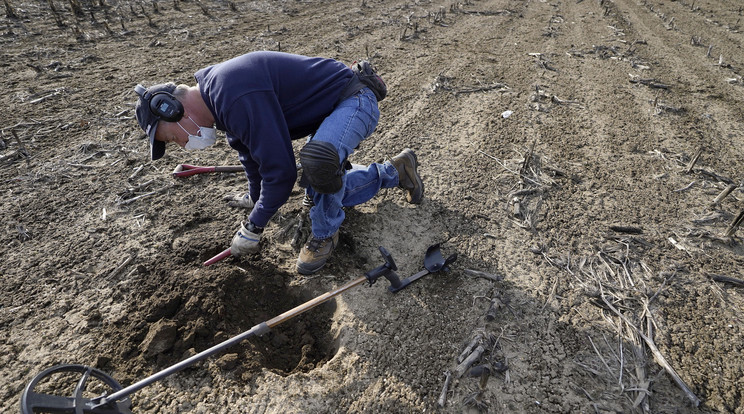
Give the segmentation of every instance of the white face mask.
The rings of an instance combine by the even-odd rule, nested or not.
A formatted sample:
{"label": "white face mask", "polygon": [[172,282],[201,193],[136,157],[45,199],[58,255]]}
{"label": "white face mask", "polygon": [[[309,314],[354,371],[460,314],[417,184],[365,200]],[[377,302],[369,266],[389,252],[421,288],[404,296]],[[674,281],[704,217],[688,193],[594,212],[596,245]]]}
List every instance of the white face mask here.
{"label": "white face mask", "polygon": [[199,150],[204,149],[216,143],[216,129],[212,127],[204,127],[200,126],[188,116],[189,120],[199,127],[199,135],[193,135],[189,133],[178,123],[179,127],[183,130],[188,133],[188,141],[184,148],[187,150]]}

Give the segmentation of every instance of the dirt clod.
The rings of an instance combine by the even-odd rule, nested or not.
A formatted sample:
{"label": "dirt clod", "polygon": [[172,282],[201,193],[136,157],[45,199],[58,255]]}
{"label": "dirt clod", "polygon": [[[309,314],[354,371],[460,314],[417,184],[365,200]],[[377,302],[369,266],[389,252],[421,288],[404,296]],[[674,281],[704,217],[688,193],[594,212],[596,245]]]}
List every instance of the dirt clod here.
{"label": "dirt clod", "polygon": [[175,322],[169,321],[160,321],[151,325],[145,338],[140,347],[144,355],[147,357],[153,356],[171,349],[177,338],[177,326]]}

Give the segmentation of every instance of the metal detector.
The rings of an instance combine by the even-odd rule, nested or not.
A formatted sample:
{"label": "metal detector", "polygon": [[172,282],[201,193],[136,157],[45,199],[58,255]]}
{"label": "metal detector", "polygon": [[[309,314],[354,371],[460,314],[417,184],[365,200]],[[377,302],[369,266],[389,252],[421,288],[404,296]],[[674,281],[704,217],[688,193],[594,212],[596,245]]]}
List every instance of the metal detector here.
{"label": "metal detector", "polygon": [[[29,382],[23,392],[21,399],[21,410],[22,414],[40,413],[83,414],[131,414],[131,401],[129,395],[147,386],[255,335],[264,335],[272,328],[329,300],[351,288],[366,282],[371,286],[382,276],[390,282],[389,290],[394,293],[401,290],[420,278],[430,273],[449,270],[449,265],[458,258],[455,253],[445,260],[441,253],[439,244],[428,247],[424,261],[425,269],[401,281],[396,272],[397,268],[390,253],[383,247],[378,248],[386,262],[362,276],[334,290],[325,293],[271,319],[263,322],[240,334],[133,384],[124,388],[112,377],[98,369],[82,365],[71,364],[59,365],[42,371]],[[72,373],[80,375],[72,396],[61,396],[34,391],[44,379],[61,373]],[[87,398],[83,395],[91,378],[97,379],[110,389],[111,393],[105,392],[98,397]]]}

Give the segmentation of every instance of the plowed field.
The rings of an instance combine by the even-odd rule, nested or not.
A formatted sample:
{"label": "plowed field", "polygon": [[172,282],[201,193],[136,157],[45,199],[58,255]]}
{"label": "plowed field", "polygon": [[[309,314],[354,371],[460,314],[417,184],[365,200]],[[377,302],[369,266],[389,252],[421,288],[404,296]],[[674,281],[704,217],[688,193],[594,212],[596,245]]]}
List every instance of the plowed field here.
{"label": "plowed field", "polygon": [[[130,395],[135,413],[408,413],[412,412],[571,413],[744,413],[743,303],[744,249],[736,220],[744,209],[744,49],[744,10],[737,0],[532,0],[412,1],[4,0],[5,13],[0,15],[0,174],[2,230],[0,234],[0,412],[18,412],[25,384],[47,367],[75,363],[96,367],[127,386],[382,265],[381,245],[391,253],[402,277],[420,271],[427,247],[440,242],[443,255],[459,255],[451,270],[427,276],[394,295],[381,282],[353,289],[317,308]],[[309,278],[294,272],[297,247],[291,243],[302,208],[300,187],[268,226],[261,256],[243,260],[231,258],[205,268],[201,263],[226,248],[246,213],[227,206],[222,196],[248,190],[243,173],[202,174],[180,179],[170,174],[177,165],[236,165],[237,157],[224,140],[205,151],[185,152],[171,147],[164,158],[150,162],[148,143],[134,118],[135,84],[192,83],[195,70],[252,50],[273,50],[352,61],[371,59],[389,86],[377,130],[350,160],[358,165],[389,159],[408,146],[417,153],[427,193],[421,206],[408,205],[398,189],[384,190],[372,201],[348,210],[340,245],[326,268]]]}

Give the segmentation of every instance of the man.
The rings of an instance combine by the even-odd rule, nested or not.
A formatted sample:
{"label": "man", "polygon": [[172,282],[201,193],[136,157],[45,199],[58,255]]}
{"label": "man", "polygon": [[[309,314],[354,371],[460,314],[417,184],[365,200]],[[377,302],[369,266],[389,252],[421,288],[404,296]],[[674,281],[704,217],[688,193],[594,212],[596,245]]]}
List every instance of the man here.
{"label": "man", "polygon": [[366,62],[351,68],[336,60],[265,51],[249,53],[202,69],[195,73],[196,86],[162,84],[146,88],[137,84],[136,118],[150,140],[152,161],[164,156],[166,142],[173,142],[188,150],[203,149],[216,142],[215,128],[225,132],[229,145],[237,151],[249,182],[249,192],[232,204],[252,210],[233,238],[230,249],[234,257],[258,252],[262,233],[271,218],[288,199],[297,178],[297,166],[291,141],[310,136],[300,153],[306,192],[314,204],[310,211],[312,235],[302,249],[295,265],[299,274],[312,274],[324,266],[338,242],[338,231],[345,217],[343,208],[367,202],[382,188],[402,187],[409,203],[419,204],[425,188],[417,170],[417,158],[411,149],[406,149],[390,161],[363,166],[349,164],[347,159],[362,141],[372,134],[379,120],[378,100],[386,95],[385,85]]}

